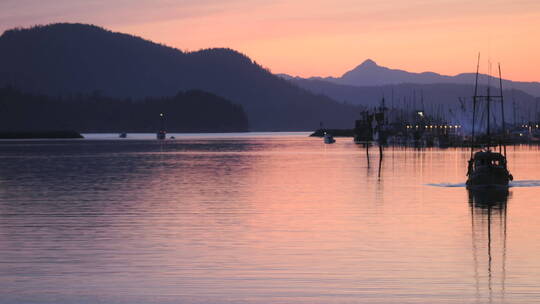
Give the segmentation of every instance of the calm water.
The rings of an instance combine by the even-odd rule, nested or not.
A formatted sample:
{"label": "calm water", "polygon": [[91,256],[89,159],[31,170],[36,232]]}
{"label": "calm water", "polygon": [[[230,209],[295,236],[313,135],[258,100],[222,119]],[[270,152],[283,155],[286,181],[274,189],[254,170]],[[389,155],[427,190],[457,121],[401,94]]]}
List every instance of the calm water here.
{"label": "calm water", "polygon": [[308,138],[305,134],[234,134],[230,135],[177,136],[177,140],[160,143],[142,136],[120,141],[113,136],[88,136],[87,140],[0,142],[0,303],[531,303],[540,300],[540,186],[540,149],[526,147],[508,148],[510,169],[517,181],[508,196],[494,197],[470,196],[463,186],[468,151],[457,149],[415,151],[411,149],[388,149],[381,165],[374,147],[368,164],[364,149],[340,137],[335,145],[324,145],[321,139]]}

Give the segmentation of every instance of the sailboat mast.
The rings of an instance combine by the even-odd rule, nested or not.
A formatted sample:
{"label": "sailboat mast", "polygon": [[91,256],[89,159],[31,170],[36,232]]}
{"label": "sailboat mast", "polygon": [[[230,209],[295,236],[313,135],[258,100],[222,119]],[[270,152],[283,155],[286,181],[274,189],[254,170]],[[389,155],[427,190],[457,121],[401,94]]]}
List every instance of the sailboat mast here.
{"label": "sailboat mast", "polygon": [[477,99],[478,79],[479,72],[480,52],[478,55],[476,76],[473,100],[473,117],[472,130],[471,149],[471,158],[473,157],[473,153],[475,140],[475,126],[476,106]]}
{"label": "sailboat mast", "polygon": [[491,70],[491,62],[489,62],[488,82],[487,91],[486,105],[487,115],[487,130],[486,128],[488,143],[488,149],[489,149],[491,145],[490,130],[490,124],[491,116],[490,105],[491,101],[490,90]]}
{"label": "sailboat mast", "polygon": [[500,94],[501,107],[502,125],[503,136],[502,137],[504,153],[505,158],[506,156],[506,128],[504,110],[504,100],[503,96],[502,77],[500,63],[498,64],[499,74]]}
{"label": "sailboat mast", "polygon": [[491,142],[490,139],[490,102],[490,91],[488,86],[487,93],[486,103],[487,111],[487,137],[489,141],[488,144],[488,149],[489,147]]}

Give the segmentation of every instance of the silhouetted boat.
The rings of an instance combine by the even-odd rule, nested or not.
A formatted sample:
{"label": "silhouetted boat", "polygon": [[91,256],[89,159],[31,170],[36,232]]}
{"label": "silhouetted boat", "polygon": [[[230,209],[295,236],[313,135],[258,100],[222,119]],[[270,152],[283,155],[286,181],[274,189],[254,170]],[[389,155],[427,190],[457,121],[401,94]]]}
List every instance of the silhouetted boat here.
{"label": "silhouetted boat", "polygon": [[466,184],[468,189],[479,188],[502,187],[508,187],[509,182],[513,179],[507,168],[507,163],[506,158],[503,154],[486,149],[487,150],[476,152],[470,160],[467,174],[468,178]]}
{"label": "silhouetted boat", "polygon": [[374,138],[372,123],[373,123],[374,115],[369,113],[368,111],[363,111],[361,119],[355,121],[354,136],[353,141],[358,144],[369,144]]}
{"label": "silhouetted boat", "polygon": [[127,137],[127,133],[123,132],[119,134],[119,138],[126,138]]}
{"label": "silhouetted boat", "polygon": [[[506,149],[504,138],[506,131],[505,127],[502,82],[500,67],[499,68],[500,96],[491,96],[489,82],[486,96],[477,96],[479,65],[480,56],[479,54],[477,69],[475,87],[473,99],[473,118],[471,152],[471,158],[468,162],[467,180],[466,185],[468,189],[497,188],[507,188],[513,177],[509,172],[507,168]],[[486,123],[486,147],[482,150],[474,153],[475,129],[475,123],[476,105],[478,100],[484,100],[486,104],[486,112],[487,116]],[[490,103],[494,99],[498,99],[501,104],[502,130],[502,138],[499,142],[499,152],[491,151],[492,143],[490,131]]]}
{"label": "silhouetted boat", "polygon": [[160,129],[157,133],[156,136],[158,140],[165,140],[166,138],[165,124],[164,119],[164,114],[162,113],[160,113]]}
{"label": "silhouetted boat", "polygon": [[327,144],[331,144],[336,142],[336,141],[332,135],[328,133],[325,132],[323,139],[324,137],[324,143]]}

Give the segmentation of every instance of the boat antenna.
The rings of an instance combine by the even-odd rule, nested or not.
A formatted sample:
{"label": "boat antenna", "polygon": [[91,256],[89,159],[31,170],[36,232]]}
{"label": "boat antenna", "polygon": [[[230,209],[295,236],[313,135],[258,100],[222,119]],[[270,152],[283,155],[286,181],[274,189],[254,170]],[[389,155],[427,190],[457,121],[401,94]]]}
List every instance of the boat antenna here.
{"label": "boat antenna", "polygon": [[503,91],[501,71],[500,62],[498,65],[499,74],[500,94],[501,107],[502,123],[502,127],[503,135],[502,139],[503,143],[504,155],[506,158],[506,129],[504,111],[504,106]]}
{"label": "boat antenna", "polygon": [[477,94],[478,84],[479,70],[480,56],[480,52],[478,53],[477,68],[475,82],[474,94],[473,99],[473,119],[472,130],[471,149],[471,159],[473,155],[475,134],[475,118],[476,110]]}

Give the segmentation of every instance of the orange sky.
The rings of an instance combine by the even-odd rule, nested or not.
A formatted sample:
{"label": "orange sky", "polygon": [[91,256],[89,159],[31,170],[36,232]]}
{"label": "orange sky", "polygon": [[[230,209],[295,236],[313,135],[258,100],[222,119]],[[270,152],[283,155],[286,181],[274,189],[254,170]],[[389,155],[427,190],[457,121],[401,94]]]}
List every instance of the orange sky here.
{"label": "orange sky", "polygon": [[540,0],[408,0],[250,0],[90,0],[86,1],[50,0],[45,3],[32,0],[1,0],[0,5],[0,31],[13,27],[64,21],[92,23],[117,31],[129,33],[184,50],[194,50],[211,47],[229,47],[244,53],[273,72],[304,76],[339,76],[369,58],[384,66],[416,72],[431,71],[451,75],[475,70],[477,52],[494,62],[501,62],[504,78],[525,81],[540,81]]}

